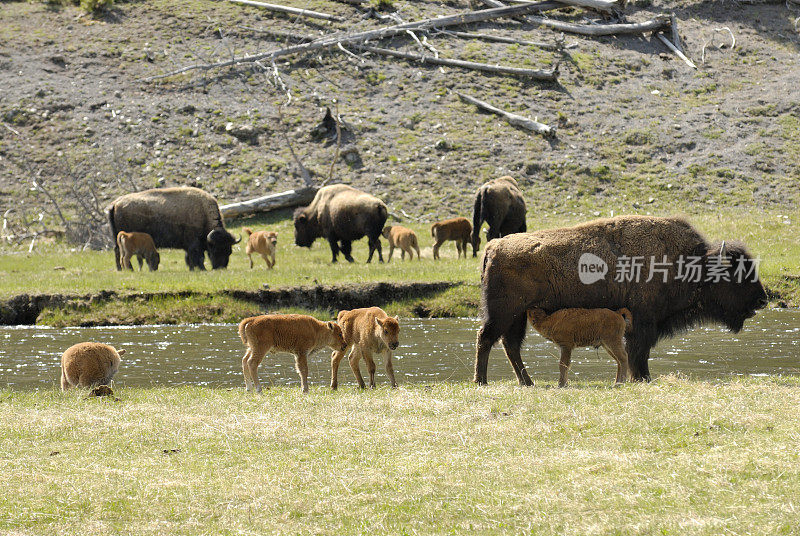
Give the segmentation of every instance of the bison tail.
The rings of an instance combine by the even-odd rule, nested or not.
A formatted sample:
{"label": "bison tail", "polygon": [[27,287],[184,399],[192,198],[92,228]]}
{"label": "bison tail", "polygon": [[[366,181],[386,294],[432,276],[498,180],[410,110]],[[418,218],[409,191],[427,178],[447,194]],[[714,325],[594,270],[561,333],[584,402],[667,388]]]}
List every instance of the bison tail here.
{"label": "bison tail", "polygon": [[247,326],[252,319],[253,318],[246,318],[239,323],[238,330],[239,335],[244,345],[248,346],[246,334],[246,330]]}
{"label": "bison tail", "polygon": [[475,238],[479,238],[479,233],[481,225],[483,221],[483,190],[481,189],[476,193],[473,210],[473,226],[471,239],[473,244],[477,243]]}
{"label": "bison tail", "polygon": [[246,227],[245,227],[242,229],[249,237],[253,232],[250,228]]}
{"label": "bison tail", "polygon": [[438,227],[438,223],[434,223],[431,227],[430,231],[433,238],[436,238],[436,231]]}
{"label": "bison tail", "polygon": [[633,321],[631,312],[626,308],[622,308],[617,311],[624,319],[626,324],[625,333],[631,333],[633,329]]}

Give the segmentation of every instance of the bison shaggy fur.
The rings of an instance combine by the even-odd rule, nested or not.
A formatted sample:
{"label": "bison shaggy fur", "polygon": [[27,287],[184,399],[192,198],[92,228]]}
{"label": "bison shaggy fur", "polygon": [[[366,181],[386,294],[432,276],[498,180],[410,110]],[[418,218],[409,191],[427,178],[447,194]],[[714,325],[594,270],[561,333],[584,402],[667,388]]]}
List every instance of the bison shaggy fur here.
{"label": "bison shaggy fur", "polygon": [[[202,190],[192,187],[177,187],[173,188],[153,189],[123,195],[112,202],[108,209],[109,221],[113,237],[120,231],[149,233],[158,248],[184,249],[186,263],[191,270],[197,268],[204,271],[204,258],[207,251],[213,269],[227,268],[233,245],[239,242],[225,228],[218,204],[214,197]],[[114,248],[118,269],[122,269],[119,263],[119,245]]]}
{"label": "bison shaggy fur", "polygon": [[508,175],[484,183],[477,191],[474,199],[472,236],[473,252],[473,257],[477,256],[477,250],[480,244],[479,231],[484,220],[488,224],[487,240],[503,237],[507,235],[526,231],[526,207],[525,202],[516,180]]}
{"label": "bison shaggy fur", "polygon": [[343,184],[321,187],[309,206],[298,208],[294,213],[295,244],[302,247],[311,247],[316,238],[324,237],[329,243],[332,254],[332,262],[336,262],[339,251],[343,253],[347,261],[353,262],[352,251],[352,241],[367,236],[369,245],[369,252],[367,263],[371,262],[374,252],[378,252],[379,260],[383,262],[380,238],[388,213],[386,205],[376,197]]}
{"label": "bison shaggy fur", "polygon": [[[684,219],[641,216],[622,216],[614,218],[594,220],[578,226],[512,235],[490,242],[487,246],[481,270],[483,320],[476,343],[475,382],[486,384],[488,356],[492,345],[500,338],[520,384],[532,385],[520,355],[520,347],[525,335],[527,309],[539,308],[549,313],[563,308],[629,308],[636,321],[626,341],[630,372],[633,380],[650,380],[648,361],[651,350],[659,340],[707,321],[720,322],[734,332],[741,330],[745,321],[767,304],[767,295],[755,272],[756,263],[742,244],[734,243],[711,244]],[[579,277],[580,258],[586,253],[594,255],[607,265],[609,274],[589,284],[584,284]],[[634,258],[644,258],[641,277],[619,277],[610,273],[618,264]],[[698,277],[678,277],[681,268],[687,276],[685,262],[694,259],[699,270]],[[652,259],[666,270],[649,279]]]}

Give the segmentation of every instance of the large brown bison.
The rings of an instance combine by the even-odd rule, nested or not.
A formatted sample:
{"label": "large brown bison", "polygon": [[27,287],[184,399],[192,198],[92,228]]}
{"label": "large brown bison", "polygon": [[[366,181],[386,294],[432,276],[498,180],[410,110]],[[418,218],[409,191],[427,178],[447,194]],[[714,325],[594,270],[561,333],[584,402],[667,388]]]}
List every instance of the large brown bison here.
{"label": "large brown bison", "polygon": [[480,187],[476,193],[474,202],[472,235],[473,257],[477,256],[477,250],[480,244],[479,232],[483,221],[487,222],[488,227],[487,234],[487,240],[503,237],[509,234],[522,232],[526,232],[526,205],[516,180],[509,176],[504,176],[487,182]]}
{"label": "large brown bison", "polygon": [[[191,271],[195,268],[205,270],[204,259],[206,250],[213,269],[226,268],[232,251],[232,245],[239,242],[224,227],[223,219],[216,200],[205,191],[191,187],[175,187],[134,192],[117,198],[107,209],[113,238],[119,231],[142,232],[151,235],[157,247],[181,249],[185,250],[185,261]],[[116,269],[121,270],[119,260],[119,247],[115,246]]]}
{"label": "large brown bison", "polygon": [[595,220],[578,226],[513,235],[490,242],[487,246],[481,271],[483,320],[476,342],[475,383],[486,384],[488,356],[493,345],[499,338],[521,385],[532,385],[520,356],[520,347],[525,335],[527,309],[540,308],[549,313],[563,308],[628,308],[636,320],[626,343],[631,377],[635,380],[650,380],[648,361],[650,351],[659,340],[707,321],[720,322],[736,333],[741,329],[745,320],[767,304],[767,295],[755,272],[756,264],[741,243],[710,244],[684,219],[635,216],[621,216],[616,218]]}
{"label": "large brown bison", "polygon": [[332,262],[336,263],[339,250],[343,253],[347,261],[352,262],[352,241],[368,236],[369,246],[368,264],[371,260],[376,249],[381,263],[383,260],[380,238],[388,213],[386,205],[378,198],[343,184],[321,187],[309,206],[298,208],[294,213],[295,236],[296,245],[310,248],[316,238],[322,237],[328,240],[332,253]]}

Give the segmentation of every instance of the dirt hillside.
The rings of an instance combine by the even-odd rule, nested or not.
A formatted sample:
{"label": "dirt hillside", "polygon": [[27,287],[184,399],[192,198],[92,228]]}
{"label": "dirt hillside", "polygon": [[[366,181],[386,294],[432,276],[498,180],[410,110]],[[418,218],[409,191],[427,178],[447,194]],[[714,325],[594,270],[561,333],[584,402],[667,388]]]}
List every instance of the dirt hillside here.
{"label": "dirt hillside", "polygon": [[[279,122],[275,104],[287,101],[272,77],[247,67],[185,75],[151,83],[142,80],[182,66],[277,48],[275,30],[316,37],[334,31],[368,29],[390,24],[346,3],[318,0],[290,4],[340,15],[344,22],[311,22],[223,2],[156,0],[119,2],[105,15],[92,19],[77,8],[37,2],[2,2],[0,15],[0,211],[25,209],[33,216],[49,202],[32,184],[35,179],[59,199],[67,199],[70,188],[91,179],[97,206],[133,188],[190,184],[202,186],[225,203],[294,187],[302,184],[282,133],[283,127],[304,164],[323,179],[336,149],[330,140],[312,135],[334,97],[348,127],[334,177],[385,198],[393,210],[426,220],[468,213],[472,194],[479,183],[504,173],[518,177],[533,210],[576,213],[702,211],[730,205],[776,210],[797,205],[800,175],[800,36],[794,25],[799,15],[784,4],[750,5],[730,1],[672,2],[642,0],[624,10],[628,21],[644,21],[660,13],[676,12],[687,52],[699,66],[693,71],[652,36],[586,38],[566,35],[566,42],[578,45],[562,52],[423,33],[440,56],[531,68],[547,68],[559,62],[559,83],[535,81],[371,56],[360,59],[335,50],[281,62],[277,67],[292,101],[283,107],[284,123]],[[460,101],[453,92],[460,91],[559,128],[554,141],[517,129]],[[438,2],[390,0],[371,13],[410,21],[472,9],[462,0]],[[509,19],[468,26],[465,30],[554,43],[559,34]],[[380,46],[415,52],[423,51],[408,35],[383,41]],[[599,17],[576,8],[548,15],[580,23]],[[79,210],[64,200],[65,218]]]}

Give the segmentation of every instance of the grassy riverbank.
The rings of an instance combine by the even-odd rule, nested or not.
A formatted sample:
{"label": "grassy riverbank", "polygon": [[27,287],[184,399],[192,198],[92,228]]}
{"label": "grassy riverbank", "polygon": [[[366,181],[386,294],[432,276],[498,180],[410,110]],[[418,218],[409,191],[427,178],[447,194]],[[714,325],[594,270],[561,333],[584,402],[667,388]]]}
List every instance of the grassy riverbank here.
{"label": "grassy riverbank", "polygon": [[800,418],[800,381],[796,378],[759,378],[710,383],[665,376],[650,384],[611,389],[605,385],[577,383],[568,389],[554,389],[551,383],[524,390],[502,382],[481,389],[470,384],[412,385],[361,393],[349,388],[333,393],[320,386],[304,397],[297,388],[277,387],[257,397],[242,392],[194,387],[118,390],[119,401],[84,398],[84,393],[0,391],[0,443],[6,484],[0,499],[0,532],[15,534],[365,534],[454,534],[470,530],[485,534],[796,534],[800,492],[800,467],[796,424]]}
{"label": "grassy riverbank", "polygon": [[[60,244],[42,243],[30,254],[26,250],[6,248],[0,256],[0,299],[22,294],[89,294],[114,290],[118,295],[111,300],[94,300],[74,306],[58,307],[43,311],[38,322],[53,325],[71,325],[103,322],[110,318],[121,324],[159,322],[235,321],[245,315],[259,313],[260,305],[221,294],[232,290],[257,291],[266,285],[271,288],[380,282],[407,282],[440,281],[456,283],[454,288],[417,298],[398,300],[389,297],[381,304],[394,313],[405,315],[458,316],[478,315],[479,289],[479,258],[455,259],[455,246],[449,242],[442,250],[442,259],[436,262],[431,259],[429,224],[403,222],[418,233],[423,251],[423,261],[399,261],[397,250],[393,262],[365,264],[367,249],[365,239],[354,244],[355,264],[330,262],[330,252],[326,241],[318,240],[310,250],[293,245],[293,227],[287,211],[270,217],[232,222],[229,228],[239,234],[244,226],[277,230],[280,235],[276,269],[267,271],[261,258],[254,258],[256,268],[251,270],[242,245],[236,246],[228,270],[190,273],[185,267],[182,251],[164,251],[159,272],[116,272],[111,252],[73,251]],[[737,239],[744,241],[754,254],[762,258],[761,275],[774,303],[800,306],[800,213],[770,212],[753,215],[752,211],[720,208],[716,211],[692,215],[688,217],[710,240]],[[538,229],[579,223],[594,217],[582,214],[551,216],[531,215],[529,229]],[[161,294],[156,300],[137,300],[136,294]],[[314,313],[325,316],[332,312],[318,307]],[[389,249],[384,240],[384,253]]]}

